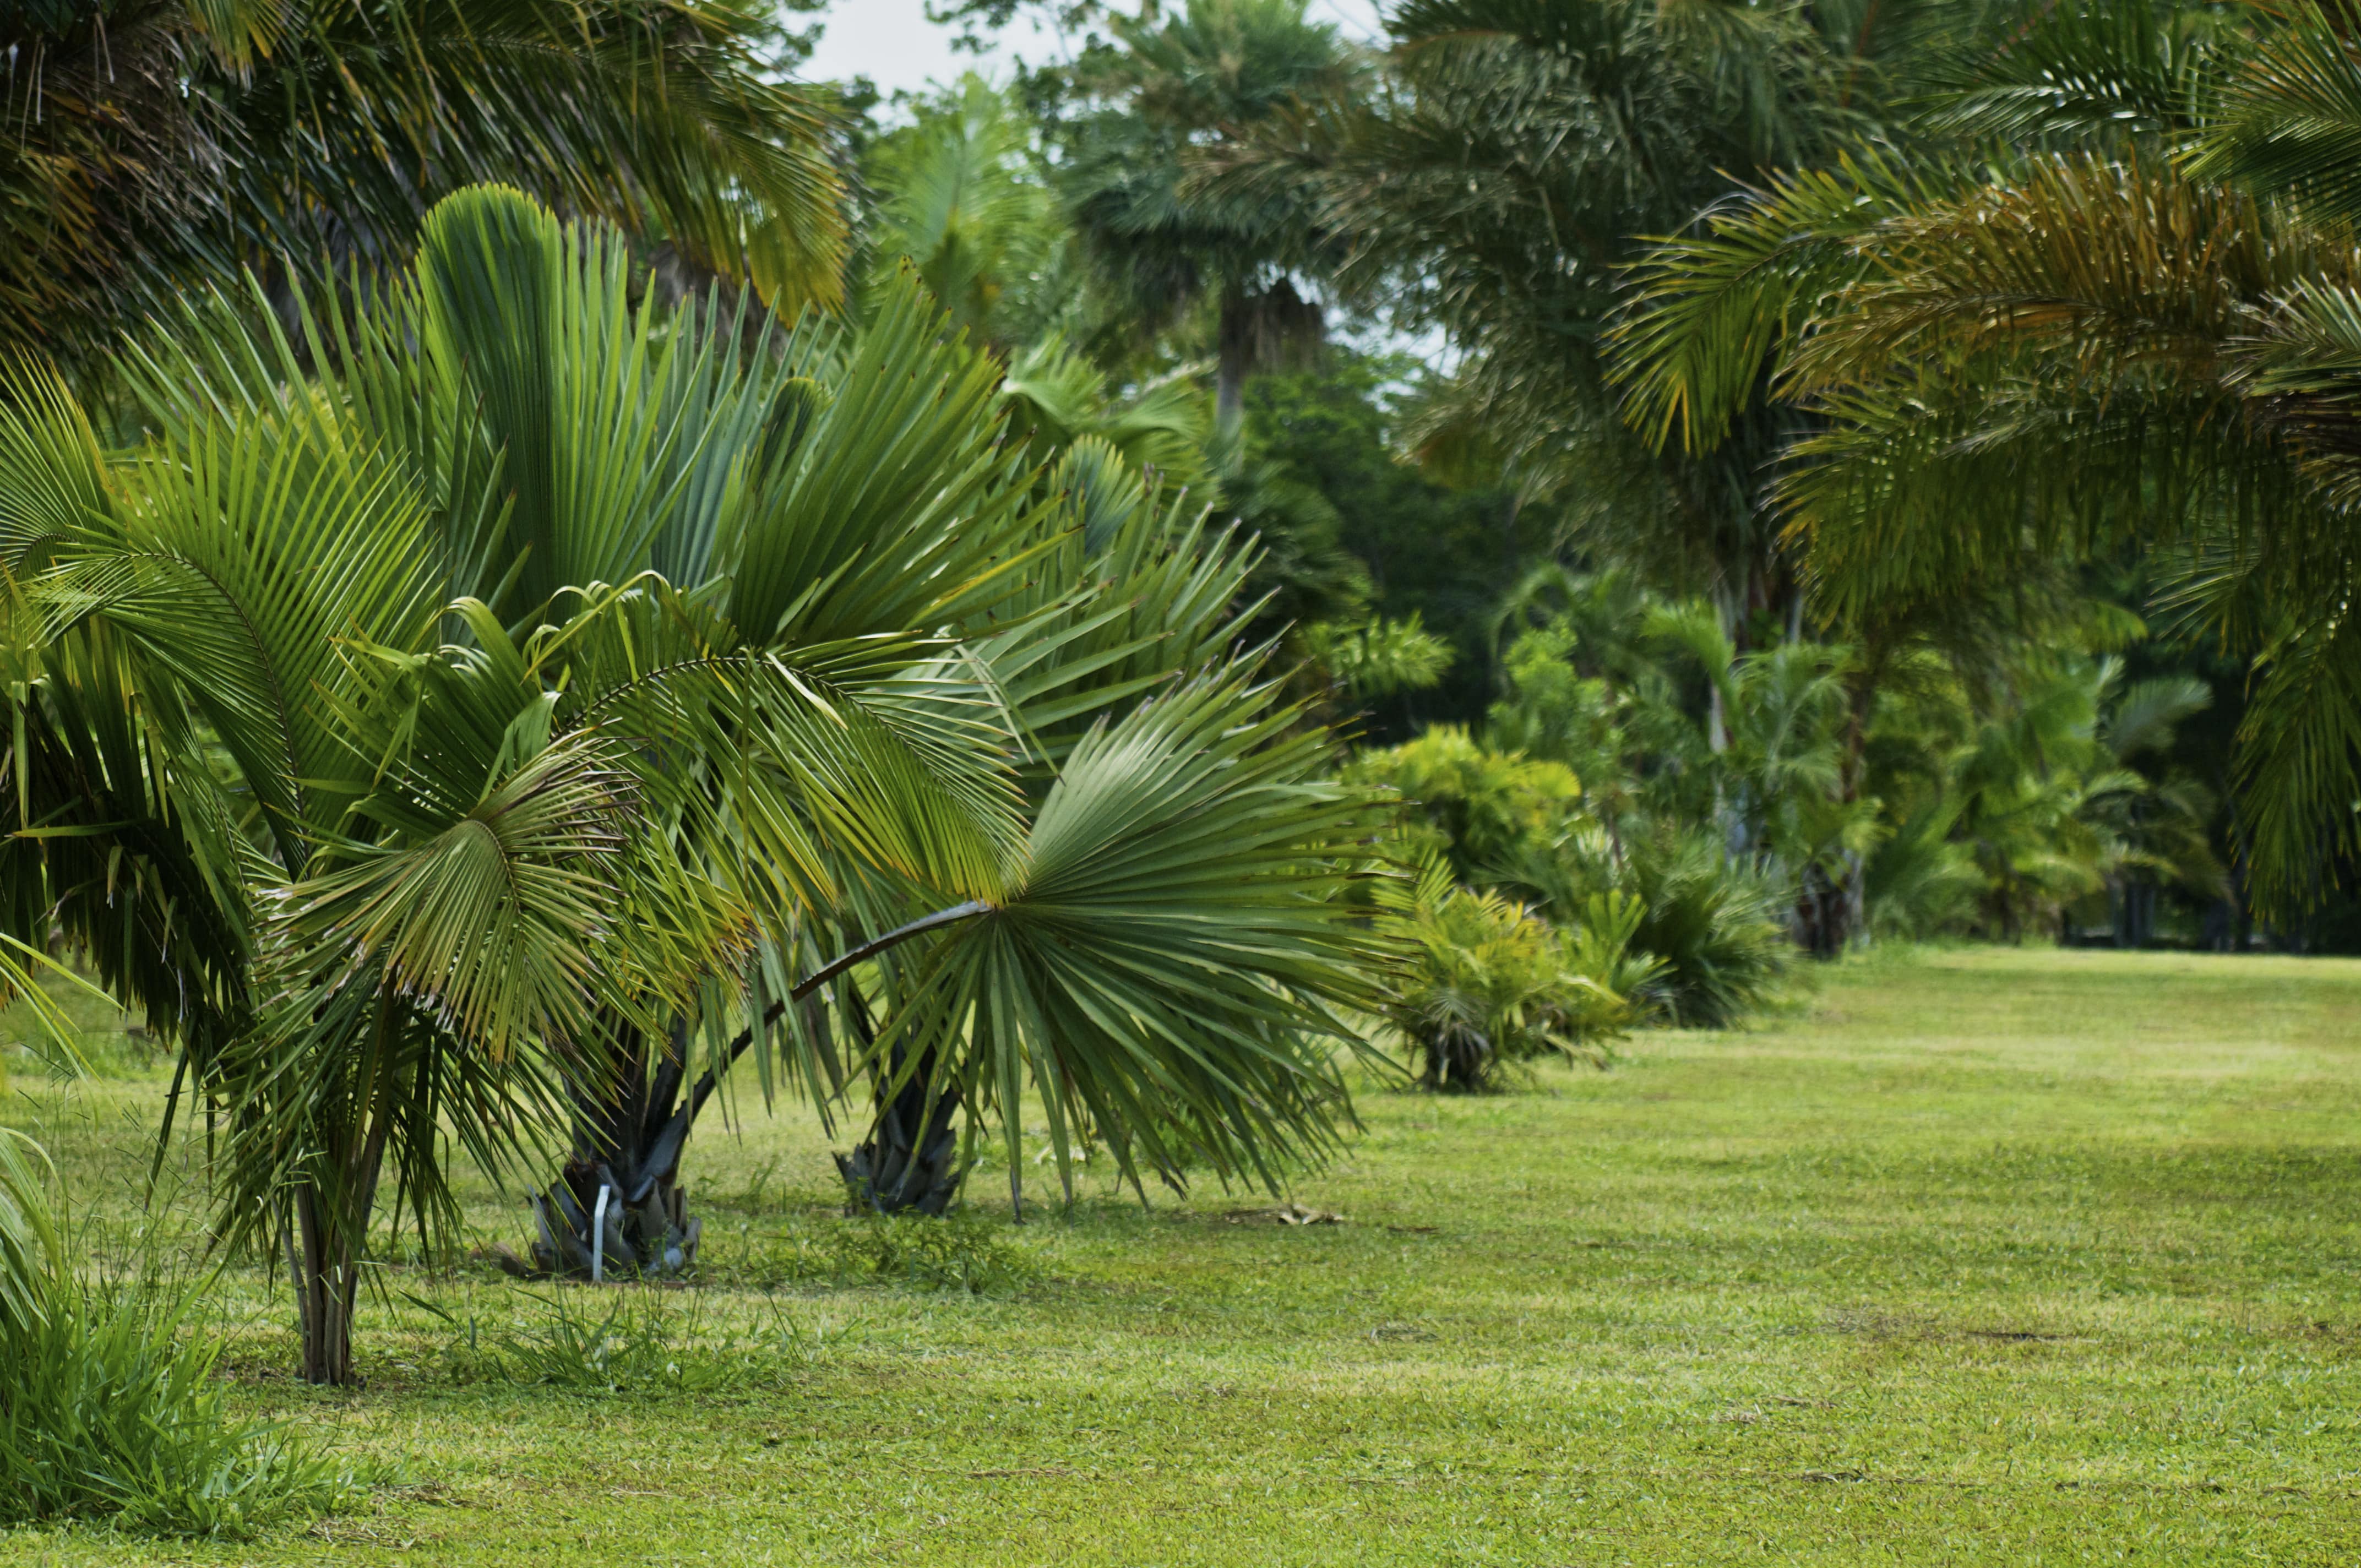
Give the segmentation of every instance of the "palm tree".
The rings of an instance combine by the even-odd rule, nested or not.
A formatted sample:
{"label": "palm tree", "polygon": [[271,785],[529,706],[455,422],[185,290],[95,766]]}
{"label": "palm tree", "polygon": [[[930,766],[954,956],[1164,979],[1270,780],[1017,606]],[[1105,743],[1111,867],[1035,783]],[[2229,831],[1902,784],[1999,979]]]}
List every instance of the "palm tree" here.
{"label": "palm tree", "polygon": [[938,100],[920,104],[917,121],[879,140],[863,158],[862,181],[877,192],[875,220],[862,238],[877,258],[877,281],[889,288],[906,258],[961,330],[1010,359],[1047,338],[1071,312],[1079,284],[1072,267],[1070,232],[1040,161],[1036,124],[1006,94],[971,73]]}
{"label": "palm tree", "polygon": [[[442,1132],[496,1176],[537,1155],[543,1127],[570,1122],[573,1157],[542,1203],[550,1262],[664,1266],[695,1243],[675,1184],[682,1141],[721,1072],[786,1015],[805,1081],[829,1096],[871,1082],[884,1119],[906,1089],[1007,1123],[1029,1080],[1060,1126],[1086,1114],[1133,1168],[1180,1179],[1192,1159],[1273,1179],[1283,1156],[1323,1146],[1342,1095],[1325,1048],[1381,949],[1334,894],[1367,824],[1363,797],[1311,779],[1321,742],[1225,655],[1244,547],[1181,523],[1103,447],[1068,454],[1049,485],[996,429],[996,365],[953,339],[916,285],[905,284],[869,329],[749,330],[746,315],[632,303],[625,251],[612,235],[569,229],[513,191],[454,195],[428,215],[417,268],[346,318],[306,315],[306,352],[223,296],[124,367],[173,461],[107,455],[55,377],[28,369],[0,433],[24,480],[7,543],[60,661],[113,649],[154,746],[166,869],[192,865],[220,950],[183,941],[159,969],[125,961],[109,977],[187,1044],[190,1081],[229,1118],[218,1183],[226,1236],[287,1253],[302,1308],[307,1378],[346,1382],[362,1245],[390,1166],[392,1218],[450,1222]],[[27,810],[95,813],[97,784],[70,771]],[[907,968],[893,944],[955,919],[961,929]],[[1137,707],[1186,668],[1213,672]]]}
{"label": "palm tree", "polygon": [[2027,548],[2076,559],[2142,544],[2176,568],[2180,610],[2257,662],[2236,768],[2256,869],[2283,896],[2315,885],[2318,861],[2361,848],[2346,803],[2361,777],[2361,651],[2346,614],[2356,485],[2349,364],[2361,311],[2348,148],[2361,119],[2361,54],[2335,17],[2304,7],[2184,39],[2169,10],[2106,27],[2076,12],[2027,30],[1955,100],[1960,125],[2082,145],[2020,157],[1992,179],[1971,166],[1915,168],[1868,156],[1773,182],[1714,219],[1709,234],[1664,250],[1630,340],[1638,418],[1697,444],[1714,440],[1735,400],[1768,371],[1784,399],[1828,422],[1789,452],[1781,496],[1831,600],[1847,611],[1993,586]]}
{"label": "palm tree", "polygon": [[1253,371],[1299,356],[1320,340],[1323,316],[1298,284],[1325,270],[1336,258],[1316,216],[1296,192],[1268,184],[1249,195],[1210,200],[1191,181],[1188,162],[1203,145],[1236,136],[1302,95],[1343,91],[1354,73],[1333,27],[1308,20],[1306,0],[1191,0],[1181,11],[1159,21],[1152,7],[1139,20],[1110,19],[1123,48],[1108,60],[1085,66],[1082,85],[1104,102],[1069,127],[1064,185],[1074,225],[1115,333],[1128,339],[1166,329],[1202,302],[1213,311],[1217,430],[1234,432],[1242,417],[1245,382]]}
{"label": "palm tree", "polygon": [[1678,592],[1712,592],[1742,646],[1755,611],[1784,611],[1793,584],[1757,493],[1756,469],[1793,415],[1768,410],[1726,450],[1697,461],[1657,461],[1617,421],[1602,349],[1621,302],[1627,267],[1644,254],[1647,236],[1678,231],[1745,179],[1820,159],[1866,117],[1849,92],[1878,27],[1846,30],[1836,16],[1765,5],[1681,6],[1643,0],[1577,0],[1556,5],[1513,0],[1411,0],[1386,14],[1392,44],[1376,91],[1314,93],[1197,159],[1206,202],[1305,203],[1339,259],[1335,281],[1347,296],[1411,325],[1443,328],[1466,356],[1411,435],[1429,458],[1506,475],[1531,494],[1561,500],[1584,522],[1576,542]]}
{"label": "palm tree", "polygon": [[825,145],[823,107],[765,76],[759,11],[719,0],[35,0],[0,16],[0,102],[7,127],[0,164],[0,346],[86,366],[178,289],[251,260],[397,262],[438,197],[478,179],[514,181],[576,214],[606,217],[664,243],[692,273],[747,279],[786,313],[836,297],[844,230],[840,184]]}

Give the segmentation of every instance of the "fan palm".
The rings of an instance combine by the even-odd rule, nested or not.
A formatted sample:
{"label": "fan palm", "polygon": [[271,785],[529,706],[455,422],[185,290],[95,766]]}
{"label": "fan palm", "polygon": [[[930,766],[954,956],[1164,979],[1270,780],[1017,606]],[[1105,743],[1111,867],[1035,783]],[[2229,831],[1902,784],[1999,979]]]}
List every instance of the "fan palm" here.
{"label": "fan palm", "polygon": [[[220,1188],[230,1237],[288,1248],[303,1310],[306,1376],[346,1381],[362,1242],[389,1168],[395,1220],[447,1221],[442,1130],[494,1173],[514,1169],[552,1121],[571,1121],[572,1159],[539,1204],[550,1264],[664,1267],[695,1249],[675,1179],[686,1132],[730,1064],[779,1024],[805,1082],[828,1096],[870,1081],[886,1117],[904,1091],[1008,1123],[1029,1080],[1061,1126],[1084,1113],[1132,1159],[1177,1180],[1191,1157],[1270,1179],[1286,1153],[1322,1147],[1341,1096],[1323,1048],[1376,947],[1332,894],[1367,815],[1361,796],[1311,781],[1317,746],[1243,669],[1120,716],[1181,670],[1219,665],[1247,551],[1180,521],[1104,447],[1078,446],[1045,478],[997,430],[995,363],[952,339],[917,286],[903,283],[862,333],[812,321],[790,334],[631,299],[624,252],[612,236],[568,229],[516,192],[479,189],[430,214],[417,269],[346,320],[306,317],[306,354],[222,298],[126,367],[172,460],[104,455],[60,385],[36,371],[0,427],[0,450],[33,454],[8,542],[53,649],[119,648],[128,700],[156,735],[170,851],[198,868],[222,950],[180,943],[173,966],[112,976],[190,1043],[192,1080],[230,1116]],[[95,785],[76,773],[34,806],[96,816]],[[911,968],[894,945],[957,921],[956,936]],[[182,970],[214,981],[210,1012],[179,1000]]]}
{"label": "fan palm", "polygon": [[1007,356],[1041,337],[1066,313],[1073,292],[1068,228],[1037,159],[1035,126],[1004,93],[971,73],[938,101],[921,104],[917,123],[892,133],[864,160],[863,180],[880,192],[876,223],[865,238],[879,258],[883,280],[888,283],[906,258],[959,328]]}
{"label": "fan palm", "polygon": [[397,260],[434,201],[468,181],[496,177],[522,183],[574,212],[608,217],[667,243],[689,268],[748,279],[785,310],[834,296],[844,235],[840,183],[823,143],[823,110],[768,78],[755,51],[762,16],[727,0],[30,0],[0,15],[0,102],[8,129],[0,152],[0,345],[84,363],[179,288],[251,258],[322,254]]}

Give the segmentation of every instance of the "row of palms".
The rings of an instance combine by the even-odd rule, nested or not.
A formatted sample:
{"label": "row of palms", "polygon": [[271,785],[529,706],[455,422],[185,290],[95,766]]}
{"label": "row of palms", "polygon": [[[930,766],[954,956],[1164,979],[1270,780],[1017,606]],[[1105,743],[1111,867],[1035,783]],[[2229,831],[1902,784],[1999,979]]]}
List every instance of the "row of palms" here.
{"label": "row of palms", "polygon": [[[1693,6],[1639,0],[1413,0],[1386,12],[1391,44],[1371,76],[1305,80],[1292,100],[1196,141],[1180,187],[1192,209],[1237,217],[1290,210],[1334,296],[1450,333],[1465,354],[1411,432],[1431,461],[1502,479],[1552,508],[1564,548],[1577,562],[1633,569],[1657,589],[1710,597],[1734,651],[1823,633],[1852,652],[1837,673],[1855,719],[1829,804],[1861,800],[1873,715],[1929,654],[1974,685],[2027,642],[2069,641],[2081,566],[2136,556],[2168,585],[2155,619],[2255,662],[2224,856],[2262,894],[2316,887],[2323,854],[2350,855],[2361,708],[2346,624],[2356,147],[2361,144],[2361,47],[2338,7],[2223,7],[2141,0]],[[1850,855],[1828,898],[1833,948],[1859,926],[1865,861]],[[2006,681],[1999,708],[2041,701],[2043,680],[2026,664]]]}
{"label": "row of palms", "polygon": [[415,266],[346,312],[303,310],[287,335],[261,297],[210,293],[119,362],[148,438],[111,451],[55,373],[20,365],[0,419],[15,766],[5,784],[11,934],[38,946],[60,929],[183,1051],[174,1103],[219,1121],[223,1234],[287,1262],[299,1288],[307,1378],[350,1379],[352,1311],[373,1215],[433,1230],[456,1219],[447,1144],[498,1176],[571,1153],[537,1203],[544,1266],[661,1269],[686,1262],[697,1237],[675,1181],[690,1124],[746,1056],[835,1103],[866,1093],[873,1130],[846,1167],[860,1200],[939,1210],[989,1127],[1016,1146],[1031,1095],[1060,1155],[1095,1136],[1126,1178],[1268,1177],[1330,1138],[1342,1091],[1326,1040],[1368,986],[1378,948],[1339,897],[1364,851],[1368,797],[1317,778],[1323,748],[1235,638],[1247,543],[1203,530],[1106,448],[1084,441],[1042,463],[1001,436],[1000,372],[905,283],[862,330],[640,299],[620,240],[489,187],[448,197],[427,218]]}

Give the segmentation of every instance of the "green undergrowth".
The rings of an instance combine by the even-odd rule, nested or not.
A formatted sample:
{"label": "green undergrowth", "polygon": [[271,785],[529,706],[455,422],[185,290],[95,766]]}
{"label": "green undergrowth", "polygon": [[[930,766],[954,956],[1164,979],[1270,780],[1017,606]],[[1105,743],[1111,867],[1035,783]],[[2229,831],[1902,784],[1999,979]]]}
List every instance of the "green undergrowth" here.
{"label": "green undergrowth", "polygon": [[716,1248],[705,1272],[718,1280],[763,1290],[814,1284],[877,1284],[978,1295],[1005,1295],[1021,1291],[1042,1278],[1038,1253],[1019,1240],[1014,1227],[974,1208],[962,1207],[939,1219],[878,1215],[796,1217],[783,1223],[741,1226],[735,1247]]}
{"label": "green undergrowth", "polygon": [[371,1482],[392,1479],[391,1467],[376,1459],[344,1460],[283,1423],[248,1412],[217,1374],[224,1342],[207,1321],[219,1278],[185,1268],[191,1246],[169,1187],[159,1186],[136,1219],[76,1209],[40,1146],[14,1130],[0,1128],[0,1525],[33,1524],[242,1541],[284,1521],[346,1509]]}
{"label": "green undergrowth", "polygon": [[500,1383],[596,1395],[706,1395],[779,1388],[809,1361],[814,1346],[803,1328],[776,1302],[763,1302],[750,1316],[728,1312],[706,1291],[649,1284],[602,1288],[566,1285],[471,1294],[463,1301],[445,1302],[405,1290],[405,1299],[450,1330],[435,1358],[438,1372],[455,1386]]}
{"label": "green undergrowth", "polygon": [[[1883,955],[1826,972],[1809,1006],[1749,1032],[1638,1034],[1610,1070],[1544,1069],[1532,1092],[1449,1098],[1365,1086],[1365,1135],[1279,1202],[1209,1186],[1148,1212],[1094,1175],[1070,1212],[1029,1187],[1023,1227],[983,1181],[955,1226],[844,1219],[825,1137],[802,1113],[750,1114],[690,1150],[691,1204],[707,1222],[702,1279],[686,1288],[519,1284],[483,1267],[389,1264],[361,1321],[362,1391],[330,1395],[294,1387],[289,1305],[266,1273],[233,1271],[207,1307],[228,1408],[408,1478],[241,1544],[154,1540],[89,1528],[0,1533],[0,1562],[1191,1565],[2344,1563],[2361,1553],[2361,963],[1962,948]],[[71,1188],[103,1210],[130,1202],[164,1080],[156,1073],[60,1088],[20,1072],[5,1115],[40,1129]],[[523,1208],[478,1183],[467,1196],[479,1241],[522,1244]]]}

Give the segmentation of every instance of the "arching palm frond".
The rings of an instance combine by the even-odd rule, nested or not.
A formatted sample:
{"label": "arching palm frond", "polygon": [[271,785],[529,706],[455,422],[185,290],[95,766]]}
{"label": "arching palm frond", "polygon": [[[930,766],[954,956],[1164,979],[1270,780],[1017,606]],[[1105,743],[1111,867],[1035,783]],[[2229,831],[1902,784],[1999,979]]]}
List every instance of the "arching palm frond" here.
{"label": "arching palm frond", "polygon": [[971,73],[936,103],[920,104],[917,124],[889,135],[875,151],[873,182],[885,192],[870,240],[886,284],[906,259],[958,328],[1005,353],[1038,337],[1049,319],[1062,307],[1064,223],[1033,150],[1034,126],[1009,96]]}
{"label": "arching palm frond", "polygon": [[515,181],[567,209],[669,240],[694,266],[747,280],[785,313],[836,300],[845,229],[841,181],[825,148],[826,108],[770,79],[750,48],[763,17],[732,0],[673,0],[625,9],[564,0],[313,0],[291,17],[288,43],[233,101],[243,142],[255,150],[268,182],[254,196],[277,201],[283,218],[367,241],[407,228],[447,194],[482,180]]}
{"label": "arching palm frond", "polygon": [[2158,0],[2103,0],[2097,4],[2061,5],[2011,4],[1997,7],[1907,67],[1917,90],[1936,101],[1931,129],[2004,146],[2124,147],[2143,138],[2169,148],[2184,142],[2210,115],[2223,82],[2249,48],[2248,20],[2231,8],[2184,5]]}
{"label": "arching palm frond", "polygon": [[2189,171],[2195,179],[2236,183],[2267,194],[2290,194],[2325,219],[2361,220],[2361,49],[2356,49],[2347,13],[2307,1],[2273,15],[2208,105]]}
{"label": "arching palm frond", "polygon": [[1659,449],[1678,436],[1682,448],[1696,454],[1718,446],[1781,367],[1803,328],[1875,269],[1862,243],[1881,224],[1967,186],[1965,172],[1872,154],[1841,156],[1833,169],[1781,175],[1762,191],[1744,192],[1706,213],[1703,236],[1666,237],[1636,269],[1634,297],[1609,335],[1615,380],[1622,386],[1623,418]]}
{"label": "arching palm frond", "polygon": [[1125,1177],[1182,1180],[1191,1166],[1273,1185],[1290,1160],[1323,1150],[1343,1099],[1331,1055],[1358,1038],[1346,1014],[1373,1005],[1389,940],[1367,930],[1345,894],[1377,803],[1356,788],[1323,782],[1319,737],[1288,732],[1295,715],[1234,674],[1205,678],[1093,731],[1071,752],[1034,821],[1020,874],[990,910],[884,959],[884,1019],[865,1066],[889,1079],[914,1074],[953,1088],[974,1114],[996,1114],[1015,1170],[1021,1162],[1022,1103],[1038,1096],[1063,1177],[1082,1136],[1106,1138]]}
{"label": "arching palm frond", "polygon": [[324,448],[303,425],[272,420],[210,429],[175,462],[144,468],[120,532],[91,539],[41,586],[60,630],[95,620],[136,643],[144,664],[165,675],[233,756],[284,866],[299,869],[310,854],[309,835],[333,828],[345,806],[332,783],[355,772],[324,710],[341,642],[353,639],[413,647],[431,623],[434,604],[422,510],[395,469],[348,444]]}

